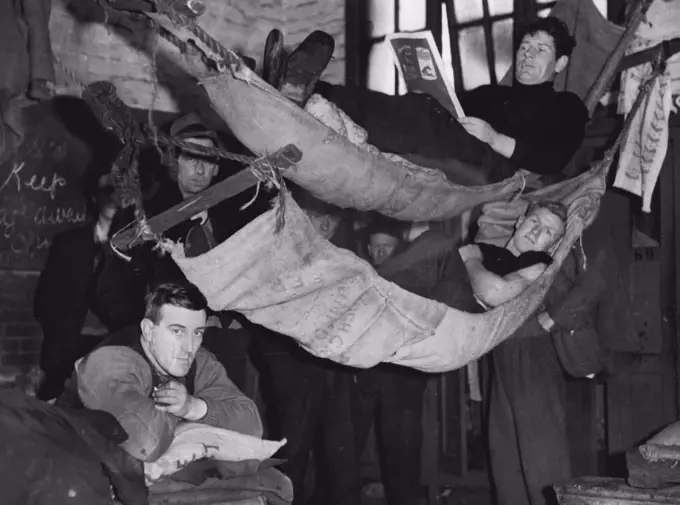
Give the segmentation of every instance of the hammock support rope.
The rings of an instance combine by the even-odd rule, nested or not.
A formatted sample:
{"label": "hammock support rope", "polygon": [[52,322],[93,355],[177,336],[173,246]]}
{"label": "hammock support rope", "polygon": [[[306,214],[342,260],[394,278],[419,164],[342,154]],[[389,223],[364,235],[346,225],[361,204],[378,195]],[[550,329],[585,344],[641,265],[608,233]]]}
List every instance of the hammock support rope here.
{"label": "hammock support rope", "polygon": [[[547,199],[562,201],[570,208],[565,236],[555,250],[553,263],[523,294],[481,315],[462,312],[403,291],[376,276],[375,272],[357,258],[339,254],[327,242],[320,239],[293,200],[290,204],[289,220],[280,235],[273,238],[274,220],[271,212],[256,219],[243,234],[198,257],[184,258],[181,248],[171,249],[172,256],[190,281],[200,287],[214,310],[237,310],[253,321],[292,337],[314,354],[353,366],[371,366],[381,361],[390,361],[426,371],[453,370],[481,356],[514,333],[541,304],[563,262],[585,228],[596,218],[606,186],[606,176],[636,112],[666,63],[660,56],[655,62],[653,75],[644,83],[618,137],[601,160],[593,163],[588,171],[573,178],[526,194],[526,200]],[[325,184],[320,193],[341,206],[364,205],[357,185],[374,176],[377,181],[386,181],[391,167],[409,175],[380,211],[387,214],[409,195],[402,190],[413,180],[430,183],[435,178],[453,200],[460,198],[465,203],[453,209],[464,208],[474,196],[469,188],[457,187],[426,173],[397,166],[359,146],[351,146],[312,115],[289,102],[247,68],[237,54],[223,47],[192,20],[173,12],[164,1],[158,0],[158,9],[181,33],[173,43],[179,47],[188,30],[201,44],[200,49],[217,64],[220,74],[202,81],[217,113],[225,120],[239,140],[254,153],[262,155],[268,145],[273,150],[291,142],[305,151],[305,161],[283,175],[297,182],[304,177],[308,189]],[[492,189],[496,201],[508,200],[507,188],[518,181],[507,181]],[[353,180],[354,161],[361,158],[366,166],[360,180]],[[284,125],[297,128],[299,143],[292,142]],[[351,288],[363,289],[377,296],[359,305],[365,297]],[[408,210],[412,216],[430,209],[425,204]],[[383,335],[400,333],[403,337],[386,342]],[[267,118],[268,125],[253,124],[253,117]],[[331,149],[337,156],[331,160],[322,156]],[[290,318],[290,314],[307,313],[304,318]],[[276,118],[270,118],[272,107],[277,111]],[[362,332],[356,321],[366,322]],[[332,311],[327,310],[330,302],[337,304]],[[159,14],[144,14],[155,20]],[[335,278],[335,284],[329,284],[328,276]],[[421,185],[434,194],[432,186]],[[330,195],[330,188],[342,196]],[[329,166],[319,165],[326,158]],[[307,273],[316,275],[300,280]]]}

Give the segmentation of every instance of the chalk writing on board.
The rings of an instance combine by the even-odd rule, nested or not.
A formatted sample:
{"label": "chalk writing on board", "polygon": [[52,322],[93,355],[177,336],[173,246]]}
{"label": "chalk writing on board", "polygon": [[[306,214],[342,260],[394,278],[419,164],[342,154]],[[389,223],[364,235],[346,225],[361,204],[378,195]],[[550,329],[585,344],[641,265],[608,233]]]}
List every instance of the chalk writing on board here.
{"label": "chalk writing on board", "polygon": [[14,187],[17,193],[21,193],[22,189],[26,188],[31,191],[48,193],[51,200],[55,199],[58,189],[67,185],[66,179],[55,173],[52,174],[51,178],[46,176],[38,177],[36,174],[28,175],[28,180],[22,179],[22,172],[25,166],[25,162],[15,163],[10,173],[0,186],[0,194],[8,187]]}
{"label": "chalk writing on board", "polygon": [[[0,210],[0,237],[7,243],[7,248],[12,254],[23,257],[33,257],[49,248],[51,238],[57,230],[85,223],[87,217],[84,205],[68,205],[72,198],[67,189],[67,180],[56,171],[48,175],[33,174],[26,161],[17,161],[11,167],[8,174],[0,183],[0,196],[2,203]],[[59,196],[63,191],[67,191],[63,198]]]}

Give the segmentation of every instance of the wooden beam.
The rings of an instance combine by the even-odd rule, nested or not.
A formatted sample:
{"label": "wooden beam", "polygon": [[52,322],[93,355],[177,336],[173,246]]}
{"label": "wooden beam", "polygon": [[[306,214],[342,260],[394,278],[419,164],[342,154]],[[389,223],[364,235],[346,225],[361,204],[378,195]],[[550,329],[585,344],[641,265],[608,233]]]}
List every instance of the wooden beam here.
{"label": "wooden beam", "polygon": [[[257,184],[258,179],[248,167],[238,173],[208,188],[201,192],[186,199],[180,203],[161,213],[148,219],[147,224],[154,234],[161,234],[167,230],[231,197],[236,195]],[[258,161],[276,166],[281,170],[287,170],[302,159],[302,153],[295,145],[288,145],[272,154],[258,160]],[[115,234],[111,240],[113,246],[120,250],[126,250],[140,243],[144,239],[138,235],[137,226],[130,226]]]}
{"label": "wooden beam", "polygon": [[630,19],[627,24],[626,28],[615,48],[608,58],[602,70],[597,79],[589,91],[584,101],[588,110],[591,115],[602,95],[608,89],[620,62],[624,55],[653,0],[635,0],[635,5]]}

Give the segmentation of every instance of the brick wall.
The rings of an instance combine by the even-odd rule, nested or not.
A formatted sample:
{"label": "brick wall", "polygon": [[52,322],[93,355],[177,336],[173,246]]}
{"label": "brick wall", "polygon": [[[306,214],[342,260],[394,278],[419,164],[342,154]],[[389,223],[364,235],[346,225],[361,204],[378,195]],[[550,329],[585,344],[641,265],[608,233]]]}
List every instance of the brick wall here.
{"label": "brick wall", "polygon": [[41,328],[33,316],[33,297],[38,278],[38,272],[23,272],[4,270],[0,270],[0,284],[3,288],[0,294],[0,368],[23,368],[38,364],[41,340]]}
{"label": "brick wall", "polygon": [[[73,7],[82,3],[89,4],[92,0],[53,0],[50,22],[50,33],[55,54],[81,81],[88,83],[100,80],[108,80],[115,84],[120,97],[128,106],[172,112],[193,110],[202,95],[192,81],[185,78],[178,49],[163,39],[151,35],[146,24],[120,30],[102,23],[85,22],[73,13],[80,10]],[[246,0],[240,1],[202,0],[208,11],[198,19],[198,24],[223,45],[255,59],[259,68],[262,62],[264,44],[270,29],[277,28],[283,32],[287,49],[293,49],[310,33],[318,28],[332,35],[337,43],[334,56],[324,74],[324,79],[337,83],[345,82],[345,0]],[[69,76],[57,68],[57,88],[61,94],[79,94],[78,87]],[[155,81],[153,67],[161,70],[170,86]],[[165,60],[176,63],[166,65]]]}

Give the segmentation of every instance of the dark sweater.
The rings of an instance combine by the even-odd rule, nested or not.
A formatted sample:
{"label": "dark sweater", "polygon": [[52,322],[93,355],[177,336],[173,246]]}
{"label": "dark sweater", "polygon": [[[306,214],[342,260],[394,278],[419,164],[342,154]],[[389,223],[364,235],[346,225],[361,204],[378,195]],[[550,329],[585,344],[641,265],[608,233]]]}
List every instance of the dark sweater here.
{"label": "dark sweater", "polygon": [[552,82],[529,86],[515,82],[513,86],[482,86],[465,94],[461,98],[466,116],[479,118],[485,120],[498,132],[515,139],[516,145],[511,160],[517,167],[541,174],[555,174],[560,172],[583,141],[588,115],[587,109],[576,94],[569,92],[555,92]]}

